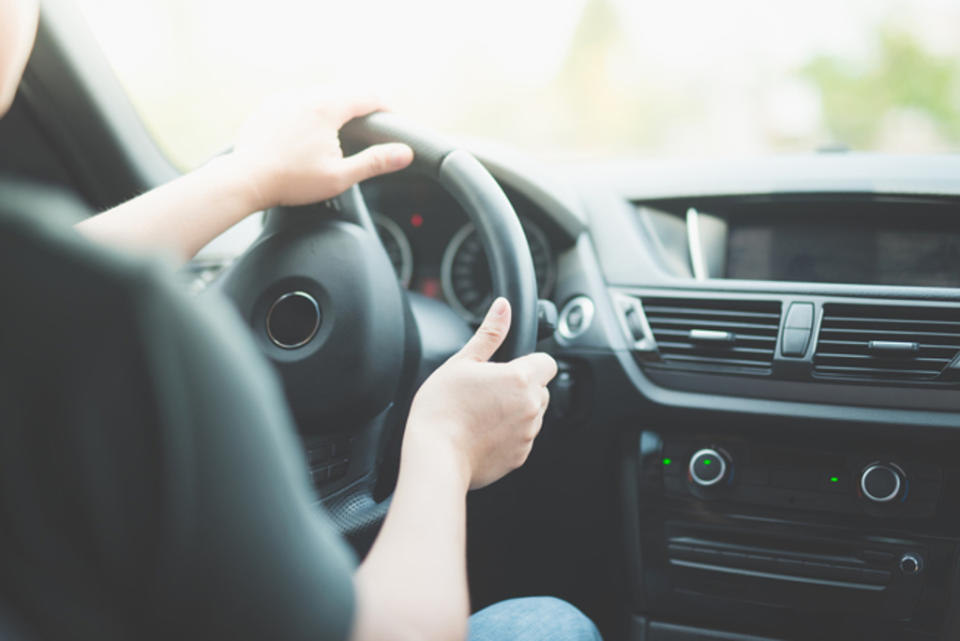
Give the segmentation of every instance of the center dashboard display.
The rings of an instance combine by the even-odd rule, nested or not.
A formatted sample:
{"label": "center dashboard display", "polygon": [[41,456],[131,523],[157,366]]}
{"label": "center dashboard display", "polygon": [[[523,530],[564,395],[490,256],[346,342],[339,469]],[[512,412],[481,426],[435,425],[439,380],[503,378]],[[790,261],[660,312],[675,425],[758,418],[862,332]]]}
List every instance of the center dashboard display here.
{"label": "center dashboard display", "polygon": [[869,217],[844,219],[833,215],[807,214],[788,218],[766,215],[735,216],[728,219],[729,231],[727,250],[726,278],[738,279],[793,281],[907,286],[960,287],[960,227],[939,217]]}

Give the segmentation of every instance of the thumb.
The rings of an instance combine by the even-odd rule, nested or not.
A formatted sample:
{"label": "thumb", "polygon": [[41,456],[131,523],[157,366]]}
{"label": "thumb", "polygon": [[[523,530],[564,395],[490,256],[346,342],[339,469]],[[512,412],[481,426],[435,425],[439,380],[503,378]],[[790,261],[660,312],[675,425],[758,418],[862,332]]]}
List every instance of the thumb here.
{"label": "thumb", "polygon": [[505,298],[499,297],[493,303],[480,326],[473,336],[458,353],[458,357],[464,357],[479,361],[486,361],[490,359],[503,342],[510,328],[511,314],[510,304]]}
{"label": "thumb", "polygon": [[343,159],[340,165],[342,176],[348,183],[355,184],[375,176],[403,169],[413,161],[413,150],[405,144],[399,143],[385,143],[371,146]]}

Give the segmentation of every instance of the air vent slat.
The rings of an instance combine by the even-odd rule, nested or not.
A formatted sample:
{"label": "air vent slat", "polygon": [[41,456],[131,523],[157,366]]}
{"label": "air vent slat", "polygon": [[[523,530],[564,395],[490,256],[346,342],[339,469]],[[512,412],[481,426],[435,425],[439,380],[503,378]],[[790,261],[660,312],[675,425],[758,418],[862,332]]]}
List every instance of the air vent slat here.
{"label": "air vent slat", "polygon": [[643,308],[648,317],[657,316],[676,316],[687,317],[691,316],[698,317],[703,316],[717,318],[728,318],[741,321],[748,320],[766,322],[775,322],[779,320],[779,313],[762,313],[747,311],[739,311],[708,309],[699,310],[680,307],[653,306]]}
{"label": "air vent slat", "polygon": [[934,320],[913,320],[898,318],[868,318],[830,317],[830,325],[851,326],[870,328],[891,328],[910,331],[927,331],[951,333],[960,331],[960,322],[956,321]]}
{"label": "air vent slat", "polygon": [[652,317],[648,316],[648,320],[652,328],[656,329],[659,326],[682,326],[692,328],[721,328],[725,330],[740,329],[762,331],[772,331],[775,335],[779,326],[775,323],[769,325],[753,323],[748,323],[720,320],[712,320],[697,318],[678,318]]}
{"label": "air vent slat", "polygon": [[923,358],[917,357],[913,358],[901,359],[887,358],[883,359],[867,354],[843,353],[835,353],[823,352],[818,354],[818,359],[829,359],[851,361],[861,360],[865,361],[876,362],[886,361],[896,364],[904,363],[921,364],[926,363],[939,365],[937,367],[943,367],[953,359],[949,358]]}
{"label": "air vent slat", "polygon": [[[911,369],[889,368],[871,368],[871,372],[877,375],[895,377],[921,377],[934,378],[940,374],[940,370],[927,370]],[[855,375],[862,378],[865,369],[861,367],[820,365],[818,370]]]}
{"label": "air vent slat", "polygon": [[[742,333],[737,332],[736,338],[738,344],[752,342],[756,342],[770,345],[776,341],[776,334],[765,335]],[[679,338],[685,341],[689,338],[689,329],[675,329],[663,327],[657,329],[657,336],[662,336],[666,339]]]}
{"label": "air vent slat", "polygon": [[[820,342],[823,345],[830,345],[839,347],[850,346],[863,347],[866,342],[862,341],[842,340],[830,339],[821,339]],[[919,342],[921,349],[956,350],[960,349],[960,342],[951,345],[947,344],[940,344]]]}
{"label": "air vent slat", "polygon": [[880,330],[837,328],[823,326],[821,335],[840,338],[847,340],[851,337],[860,338],[867,337],[866,340],[900,339],[913,338],[928,342],[934,341],[948,344],[952,347],[960,347],[960,331],[956,334],[935,332],[921,332],[905,330]]}
{"label": "air vent slat", "polygon": [[[761,356],[765,359],[769,356],[771,350],[761,348],[741,347],[733,346],[735,347],[723,348],[723,353],[728,354],[737,354],[744,355],[755,354]],[[701,345],[696,344],[672,342],[662,342],[658,344],[661,350],[697,350],[704,351]]]}
{"label": "air vent slat", "polygon": [[693,363],[701,363],[727,366],[728,365],[734,365],[755,367],[761,362],[757,360],[739,359],[723,357],[709,357],[697,355],[679,354],[671,354],[669,358],[675,361],[683,361]]}
{"label": "air vent slat", "polygon": [[[673,368],[715,372],[732,372],[752,374],[769,374],[776,344],[780,321],[781,305],[779,301],[672,298],[647,298],[642,301],[645,314],[656,340],[661,360],[659,365]],[[696,330],[706,330],[712,334],[725,333],[733,337],[728,341],[704,341]]]}
{"label": "air vent slat", "polygon": [[[867,342],[845,341],[821,340],[819,344],[823,356],[830,354],[839,355],[860,356],[865,358],[876,357],[867,346]],[[960,350],[960,346],[945,346],[920,343],[918,354],[922,354],[926,357],[949,361]]]}
{"label": "air vent slat", "polygon": [[[824,312],[814,362],[814,376],[891,381],[918,382],[940,382],[942,373],[960,352],[960,308],[898,305],[884,305],[824,304]],[[892,342],[916,344],[916,349],[899,354],[882,352],[871,348],[871,343]]]}

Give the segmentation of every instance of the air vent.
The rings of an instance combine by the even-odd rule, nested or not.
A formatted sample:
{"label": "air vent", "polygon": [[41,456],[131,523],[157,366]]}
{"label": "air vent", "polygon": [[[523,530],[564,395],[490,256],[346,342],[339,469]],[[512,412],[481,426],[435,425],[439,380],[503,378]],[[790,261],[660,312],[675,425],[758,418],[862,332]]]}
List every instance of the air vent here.
{"label": "air vent", "polygon": [[676,368],[758,374],[769,373],[776,345],[781,312],[781,302],[774,301],[668,298],[643,298],[643,308],[657,344],[663,364]]}
{"label": "air vent", "polygon": [[814,360],[814,374],[820,377],[917,382],[940,382],[943,373],[960,352],[960,308],[909,306],[877,306],[828,303],[824,305],[824,313]]}

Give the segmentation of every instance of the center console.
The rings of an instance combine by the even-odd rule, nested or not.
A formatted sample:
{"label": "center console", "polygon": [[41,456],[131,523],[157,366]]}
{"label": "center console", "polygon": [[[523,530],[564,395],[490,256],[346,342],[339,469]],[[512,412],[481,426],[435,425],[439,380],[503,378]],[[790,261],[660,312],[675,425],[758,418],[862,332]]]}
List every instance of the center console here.
{"label": "center console", "polygon": [[635,590],[636,638],[648,640],[767,639],[918,640],[952,638],[945,635],[960,540],[960,522],[951,506],[960,504],[960,469],[947,450],[860,438],[796,439],[753,433],[687,430],[673,426],[668,429],[646,429],[636,433],[623,482],[635,484],[636,492],[626,492],[627,544]]}
{"label": "center console", "polygon": [[624,465],[620,481],[634,641],[960,640],[960,509],[960,341],[960,202],[953,197],[848,193],[767,193],[664,198],[634,203],[635,254],[615,252],[626,221],[598,236],[617,328],[626,343],[617,360],[642,398],[622,430],[632,440],[622,446]]}

